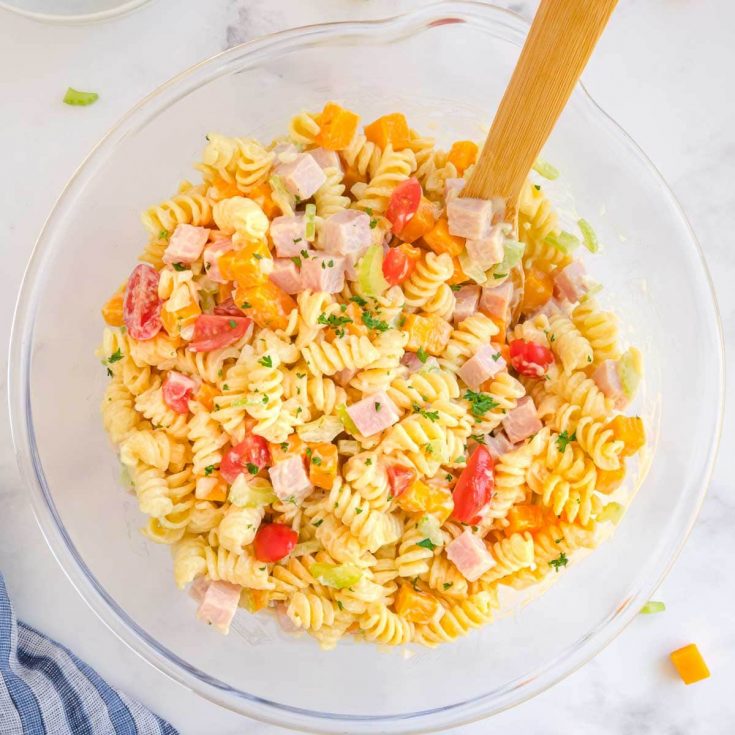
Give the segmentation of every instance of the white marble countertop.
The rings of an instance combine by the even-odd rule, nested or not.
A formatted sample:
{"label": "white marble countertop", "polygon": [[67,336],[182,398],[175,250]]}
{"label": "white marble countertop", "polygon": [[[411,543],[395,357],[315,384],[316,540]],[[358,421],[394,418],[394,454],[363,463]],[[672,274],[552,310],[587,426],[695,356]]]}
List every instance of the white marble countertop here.
{"label": "white marble countertop", "polygon": [[[378,17],[422,4],[422,0],[156,0],[136,13],[104,24],[79,27],[44,26],[0,10],[0,74],[3,195],[0,199],[0,260],[5,286],[0,292],[0,353],[6,358],[13,303],[25,264],[44,218],[71,173],[98,138],[139,98],[185,67],[227,47],[273,30],[326,20]],[[703,512],[680,559],[655,597],[667,603],[666,614],[640,617],[596,659],[540,697],[491,720],[452,731],[460,735],[501,732],[532,734],[639,735],[706,735],[735,732],[735,628],[732,610],[735,605],[735,503],[732,492],[735,469],[735,411],[728,412],[721,454]],[[719,0],[641,0],[622,3],[585,77],[590,92],[648,153],[678,195],[704,248],[718,292],[728,349],[735,349],[735,252],[731,241],[735,226],[735,196],[731,178],[735,164],[735,99],[732,94],[734,4]],[[112,683],[165,716],[186,735],[285,732],[242,718],[199,698],[163,676],[132,653],[90,611],[58,567],[37,528],[14,461],[6,415],[0,417],[0,565],[19,616],[74,649]],[[712,670],[712,678],[689,688],[679,683],[666,659],[669,651],[693,640],[699,644]],[[101,99],[89,109],[70,108],[59,102],[68,85],[100,91]],[[535,2],[502,3],[529,17]],[[683,400],[696,400],[695,384]],[[0,376],[0,393],[6,390],[4,371]]]}

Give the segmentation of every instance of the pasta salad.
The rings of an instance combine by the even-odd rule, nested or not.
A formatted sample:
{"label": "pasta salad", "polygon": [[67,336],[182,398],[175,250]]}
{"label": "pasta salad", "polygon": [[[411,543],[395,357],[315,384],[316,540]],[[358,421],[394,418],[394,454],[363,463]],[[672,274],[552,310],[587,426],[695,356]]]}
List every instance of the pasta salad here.
{"label": "pasta salad", "polygon": [[307,630],[326,649],[348,635],[391,646],[413,642],[431,646],[452,640],[492,620],[501,587],[524,588],[560,571],[575,550],[596,545],[602,526],[619,521],[624,506],[610,498],[626,477],[626,461],[645,444],[642,420],[622,413],[633,397],[642,373],[639,351],[620,347],[616,317],[600,307],[575,247],[598,248],[594,230],[580,219],[579,236],[563,230],[541,184],[528,181],[520,199],[517,231],[505,220],[504,203],[461,197],[479,149],[473,141],[456,141],[447,152],[411,128],[402,113],[386,114],[362,128],[357,114],[330,101],[320,113],[299,113],[290,122],[287,135],[265,146],[254,139],[208,134],[196,184],[184,182],[175,195],[142,214],[149,239],[137,265],[102,310],[106,325],[99,354],[110,376],[102,404],[103,419],[144,515],[148,539],[171,546],[175,583],[198,599],[198,616],[226,633],[238,607],[274,612],[287,630]]}

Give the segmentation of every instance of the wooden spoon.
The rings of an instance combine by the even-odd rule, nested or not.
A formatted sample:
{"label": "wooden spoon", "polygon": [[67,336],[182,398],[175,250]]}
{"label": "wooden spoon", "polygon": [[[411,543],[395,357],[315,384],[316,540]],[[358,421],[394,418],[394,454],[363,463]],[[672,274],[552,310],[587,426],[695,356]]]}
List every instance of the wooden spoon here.
{"label": "wooden spoon", "polygon": [[505,92],[478,160],[461,196],[486,199],[500,197],[506,201],[505,221],[512,222],[516,231],[518,201],[524,182],[564,107],[616,5],[617,0],[542,0],[539,7],[508,87]]}

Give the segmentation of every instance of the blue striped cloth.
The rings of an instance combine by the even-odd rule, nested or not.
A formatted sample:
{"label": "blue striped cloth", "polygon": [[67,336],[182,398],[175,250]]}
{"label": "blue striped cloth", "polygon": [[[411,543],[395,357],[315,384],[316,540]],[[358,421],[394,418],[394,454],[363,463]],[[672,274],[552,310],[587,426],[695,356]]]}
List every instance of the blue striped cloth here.
{"label": "blue striped cloth", "polygon": [[50,640],[29,626],[17,622],[3,579],[0,574],[0,734],[8,735],[177,735],[177,731],[168,723],[153,714],[140,704],[112,688],[90,667],[64,647]]}

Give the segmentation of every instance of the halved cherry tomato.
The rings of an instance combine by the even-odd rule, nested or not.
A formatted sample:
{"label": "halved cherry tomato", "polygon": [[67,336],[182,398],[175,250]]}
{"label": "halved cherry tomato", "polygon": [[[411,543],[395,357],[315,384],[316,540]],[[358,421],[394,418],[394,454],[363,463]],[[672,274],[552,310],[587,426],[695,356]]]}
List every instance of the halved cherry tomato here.
{"label": "halved cherry tomato", "polygon": [[399,497],[406,489],[416,478],[416,474],[413,469],[397,464],[389,464],[387,468],[388,479],[391,487],[391,493],[393,497]]}
{"label": "halved cherry tomato", "polygon": [[159,272],[149,264],[139,264],[132,272],[126,287],[123,309],[123,318],[130,336],[138,340],[145,340],[153,338],[162,328],[161,313],[162,302],[158,295]]}
{"label": "halved cherry tomato", "polygon": [[218,315],[222,315],[244,317],[244,312],[237,306],[236,306],[231,296],[214,307],[214,314]]}
{"label": "halved cherry tomato", "polygon": [[298,534],[291,528],[283,524],[271,523],[261,526],[256,534],[254,541],[255,556],[259,561],[268,563],[279,561],[290,553],[294,548],[298,540]]}
{"label": "halved cherry tomato", "polygon": [[387,219],[391,222],[393,233],[399,234],[418,209],[422,194],[422,186],[416,178],[412,177],[396,186],[390,197],[386,213]]}
{"label": "halved cherry tomato", "polygon": [[385,278],[391,286],[402,283],[408,276],[411,270],[413,264],[406,253],[395,246],[394,248],[389,248],[384,257],[382,266],[383,274]]}
{"label": "halved cherry tomato", "polygon": [[188,402],[192,396],[197,387],[197,381],[190,377],[181,373],[174,371],[169,371],[165,376],[162,387],[162,392],[164,403],[175,412],[186,415],[189,411]]}
{"label": "halved cherry tomato", "polygon": [[220,474],[230,484],[234,482],[238,475],[244,472],[247,476],[258,473],[250,471],[254,468],[260,471],[271,463],[271,456],[267,441],[259,435],[249,434],[239,443],[228,450],[223,457],[220,467]]}
{"label": "halved cherry tomato", "polygon": [[520,338],[509,343],[511,365],[518,373],[533,377],[541,377],[545,375],[549,367],[554,361],[554,357],[552,351],[548,348],[542,345],[532,342],[528,342]]}
{"label": "halved cherry tomato", "polygon": [[246,317],[238,317],[222,315],[214,315],[202,314],[197,319],[194,325],[194,332],[192,340],[189,345],[190,350],[196,352],[205,352],[223,348],[236,342],[243,337],[252,323],[252,320]]}
{"label": "halved cherry tomato", "polygon": [[462,472],[453,491],[454,507],[452,517],[461,522],[472,524],[477,523],[480,519],[479,513],[491,500],[494,488],[494,460],[485,445],[479,445],[470,457],[467,466]]}

